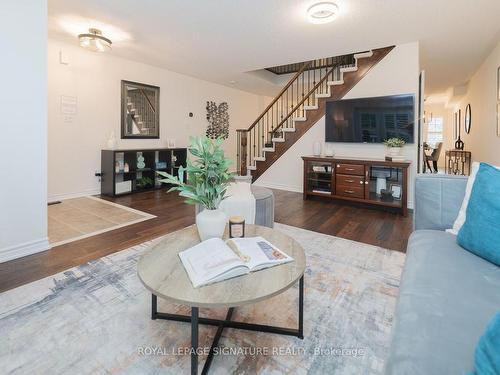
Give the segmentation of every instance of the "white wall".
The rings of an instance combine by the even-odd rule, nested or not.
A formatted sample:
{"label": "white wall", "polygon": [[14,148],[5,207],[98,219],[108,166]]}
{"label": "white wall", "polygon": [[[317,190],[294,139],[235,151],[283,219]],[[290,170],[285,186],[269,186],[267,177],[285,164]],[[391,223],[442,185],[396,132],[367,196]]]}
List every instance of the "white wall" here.
{"label": "white wall", "polygon": [[0,169],[2,173],[2,182],[0,186],[0,262],[48,249],[47,230],[47,161],[46,157],[47,137],[47,51],[47,0],[3,0],[0,9],[0,33],[2,34],[0,68],[2,75],[2,87],[0,100],[3,110],[3,116],[0,142],[3,158]]}
{"label": "white wall", "polygon": [[[410,43],[397,46],[380,62],[346,95],[345,99],[401,94],[415,94],[415,112],[417,112],[418,94],[419,60],[419,50],[418,43]],[[312,155],[314,142],[318,140],[324,143],[325,122],[323,117],[255,182],[259,185],[293,191],[302,192],[303,186],[303,164],[301,156]],[[375,145],[342,143],[332,143],[336,156],[376,158],[385,158],[385,146],[380,144]],[[404,154],[408,160],[412,161],[410,172],[409,207],[413,207],[413,182],[416,172],[417,143],[404,146]],[[417,132],[415,128],[415,143]]]}
{"label": "white wall", "polygon": [[[461,100],[459,105],[462,115],[462,121],[461,138],[465,144],[465,149],[471,151],[473,160],[488,162],[495,165],[500,165],[500,138],[497,134],[497,116],[496,109],[497,103],[500,103],[497,99],[497,70],[500,65],[500,42],[493,50],[470,80],[466,96]],[[466,106],[471,103],[472,123],[470,134],[466,134],[463,127],[463,122]]]}
{"label": "white wall", "polygon": [[[207,100],[213,100],[218,103],[225,101],[229,103],[230,126],[230,138],[226,141],[225,150],[230,157],[234,158],[236,151],[236,128],[246,128],[254,121],[269,99],[224,86],[215,84],[148,65],[114,57],[112,52],[103,54],[93,53],[76,46],[49,39],[48,52],[49,76],[49,177],[48,191],[49,200],[53,200],[82,195],[99,193],[100,185],[93,173],[100,170],[100,150],[106,147],[106,141],[113,130],[118,140],[118,148],[143,148],[166,147],[168,139],[175,139],[177,148],[188,146],[189,136],[202,135],[207,126],[205,105]],[[160,86],[160,140],[120,140],[120,88],[121,80],[127,80]],[[67,121],[60,109],[61,94],[76,97],[78,113]],[[60,64],[59,59],[60,50],[69,61],[68,65]],[[195,117],[189,118],[188,112],[193,112]]]}

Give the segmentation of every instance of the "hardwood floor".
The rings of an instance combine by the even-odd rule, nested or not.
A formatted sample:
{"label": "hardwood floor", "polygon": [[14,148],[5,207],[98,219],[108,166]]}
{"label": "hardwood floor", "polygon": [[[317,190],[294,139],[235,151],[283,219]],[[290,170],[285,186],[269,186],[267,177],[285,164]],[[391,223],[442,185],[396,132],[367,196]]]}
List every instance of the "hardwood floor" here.
{"label": "hardwood floor", "polygon": [[[0,292],[49,276],[75,266],[130,247],[185,227],[194,223],[194,207],[185,204],[175,193],[167,194],[163,191],[153,191],[115,198],[102,197],[105,199],[158,216],[156,218],[53,248],[47,251],[0,264]],[[412,216],[404,217],[397,214],[316,199],[304,201],[300,193],[273,190],[275,195],[275,221],[281,223],[400,251],[405,251],[407,240],[412,229]]]}

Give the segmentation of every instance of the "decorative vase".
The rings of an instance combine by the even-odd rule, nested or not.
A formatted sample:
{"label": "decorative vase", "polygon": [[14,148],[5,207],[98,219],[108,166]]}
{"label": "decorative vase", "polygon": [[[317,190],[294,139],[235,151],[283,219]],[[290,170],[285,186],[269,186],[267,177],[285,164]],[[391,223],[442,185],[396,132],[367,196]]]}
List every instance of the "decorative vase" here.
{"label": "decorative vase", "polygon": [[332,145],[327,143],[325,143],[325,156],[329,157],[333,157],[334,155],[334,150]]}
{"label": "decorative vase", "polygon": [[319,141],[315,141],[313,145],[313,155],[316,156],[320,156],[321,154],[321,142]]}
{"label": "decorative vase", "polygon": [[112,131],[110,135],[110,137],[107,141],[107,145],[108,149],[113,150],[116,148],[116,140],[114,131]]}
{"label": "decorative vase", "polygon": [[196,215],[196,223],[199,235],[202,241],[212,238],[221,238],[224,232],[227,220],[227,216],[222,210],[218,209],[208,210],[210,209],[205,209]]}
{"label": "decorative vase", "polygon": [[388,147],[388,150],[389,156],[394,157],[401,156],[402,152],[402,147]]}
{"label": "decorative vase", "polygon": [[144,169],[145,167],[145,159],[142,153],[143,152],[138,152],[137,155],[137,168],[140,169]]}

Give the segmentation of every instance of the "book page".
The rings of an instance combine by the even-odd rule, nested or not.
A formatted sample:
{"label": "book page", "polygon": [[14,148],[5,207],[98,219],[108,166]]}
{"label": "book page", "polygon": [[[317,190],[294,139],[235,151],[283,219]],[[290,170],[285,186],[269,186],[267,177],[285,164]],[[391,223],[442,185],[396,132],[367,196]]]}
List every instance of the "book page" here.
{"label": "book page", "polygon": [[273,245],[270,242],[259,236],[260,237],[238,238],[234,238],[230,240],[234,242],[240,252],[244,255],[250,258],[245,264],[252,270],[266,268],[266,266],[281,264],[293,261],[293,259]]}
{"label": "book page", "polygon": [[200,286],[209,282],[213,279],[234,268],[244,266],[241,260],[221,239],[215,238],[201,242],[197,245],[178,254],[179,255],[190,277],[194,287]]}

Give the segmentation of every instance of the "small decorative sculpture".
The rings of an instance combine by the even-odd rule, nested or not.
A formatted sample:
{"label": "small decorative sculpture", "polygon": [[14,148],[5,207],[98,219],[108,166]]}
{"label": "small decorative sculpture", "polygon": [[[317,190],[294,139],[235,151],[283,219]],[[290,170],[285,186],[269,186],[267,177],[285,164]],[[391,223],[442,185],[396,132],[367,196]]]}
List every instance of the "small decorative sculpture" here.
{"label": "small decorative sculpture", "polygon": [[142,153],[143,152],[138,152],[137,155],[137,168],[140,169],[144,169],[145,167],[145,159]]}
{"label": "small decorative sculpture", "polygon": [[227,139],[229,135],[229,121],[228,106],[227,102],[223,102],[218,105],[212,101],[207,101],[206,109],[207,113],[206,117],[209,124],[206,131],[206,135],[208,138],[215,139],[221,136],[223,139]]}

